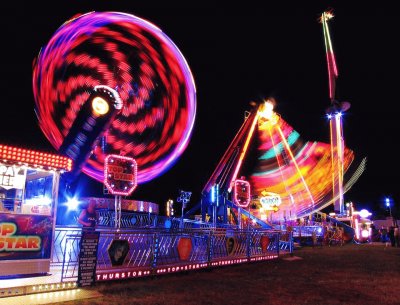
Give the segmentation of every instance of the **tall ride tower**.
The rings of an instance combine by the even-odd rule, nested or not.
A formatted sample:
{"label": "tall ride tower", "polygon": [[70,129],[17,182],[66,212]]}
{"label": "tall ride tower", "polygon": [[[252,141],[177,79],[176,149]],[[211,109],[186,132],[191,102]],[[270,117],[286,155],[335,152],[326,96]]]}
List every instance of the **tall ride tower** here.
{"label": "tall ride tower", "polygon": [[344,139],[342,125],[342,116],[344,112],[350,108],[350,103],[346,102],[340,102],[335,98],[336,88],[336,80],[338,77],[338,71],[332,45],[328,24],[328,21],[333,18],[332,12],[323,12],[320,19],[323,26],[323,32],[325,44],[328,73],[330,105],[326,110],[327,115],[330,122],[331,154],[332,168],[332,191],[335,213],[339,214],[343,214],[344,210],[343,194],[344,156]]}

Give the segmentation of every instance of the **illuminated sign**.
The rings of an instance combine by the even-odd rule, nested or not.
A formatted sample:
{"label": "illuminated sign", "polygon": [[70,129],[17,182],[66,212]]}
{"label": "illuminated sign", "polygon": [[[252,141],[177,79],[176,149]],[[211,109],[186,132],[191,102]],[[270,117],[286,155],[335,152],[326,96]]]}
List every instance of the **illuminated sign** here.
{"label": "illuminated sign", "polygon": [[128,196],[133,192],[137,185],[137,166],[136,161],[132,158],[124,156],[116,155],[108,155],[105,160],[105,164],[104,183],[111,194],[118,195]]}
{"label": "illuminated sign", "polygon": [[247,207],[249,204],[251,199],[250,194],[250,184],[248,181],[242,180],[235,180],[234,189],[234,201],[238,206],[243,207]]}
{"label": "illuminated sign", "polygon": [[0,224],[0,252],[7,251],[36,251],[40,250],[41,244],[41,239],[39,236],[19,235],[14,235],[17,231],[17,226],[13,223],[9,223],[5,222]]}
{"label": "illuminated sign", "polygon": [[264,210],[274,211],[277,212],[281,203],[281,197],[277,194],[270,192],[263,191],[261,194],[264,196],[260,198],[260,202]]}
{"label": "illuminated sign", "polygon": [[46,259],[50,259],[53,240],[53,223],[54,219],[52,217],[43,215],[29,215],[9,213],[0,213],[0,263],[4,260],[25,260]]}
{"label": "illuminated sign", "polygon": [[23,167],[11,166],[3,164],[0,163],[0,187],[2,187],[6,189],[23,189],[25,184],[26,176],[26,168]]}
{"label": "illuminated sign", "polygon": [[138,277],[147,276],[151,274],[151,270],[133,270],[131,271],[119,271],[113,272],[115,271],[107,272],[101,272],[101,271],[96,273],[96,280],[98,281],[102,281],[115,280],[133,278]]}

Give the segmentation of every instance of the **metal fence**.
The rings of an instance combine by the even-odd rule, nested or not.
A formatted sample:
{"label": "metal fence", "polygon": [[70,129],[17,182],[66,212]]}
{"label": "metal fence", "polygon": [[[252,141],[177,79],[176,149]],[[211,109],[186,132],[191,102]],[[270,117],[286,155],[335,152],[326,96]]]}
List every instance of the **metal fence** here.
{"label": "metal fence", "polygon": [[[97,256],[96,275],[98,281],[105,280],[126,278],[175,272],[262,260],[274,259],[278,257],[281,251],[293,251],[291,236],[288,240],[280,240],[281,232],[274,230],[242,230],[226,228],[212,229],[213,228],[194,229],[190,228],[176,229],[143,228],[139,229],[131,228],[116,229],[103,228],[96,230],[100,233]],[[78,277],[79,244],[81,235],[81,229],[77,227],[56,227],[55,242],[52,259],[52,267],[60,267],[62,274],[62,280],[70,280]],[[111,260],[110,248],[113,242],[122,240],[129,245],[129,250],[124,257],[123,264],[115,266]]]}
{"label": "metal fence", "polygon": [[[121,213],[120,228],[132,228],[141,229],[149,227],[156,228],[164,228],[177,229],[181,227],[181,226],[186,229],[193,228],[211,228],[212,224],[211,223],[185,219],[168,217],[150,213],[140,212],[128,212],[122,211]],[[111,210],[104,209],[100,209],[95,212],[97,213],[98,225],[102,227],[115,227],[115,212]]]}

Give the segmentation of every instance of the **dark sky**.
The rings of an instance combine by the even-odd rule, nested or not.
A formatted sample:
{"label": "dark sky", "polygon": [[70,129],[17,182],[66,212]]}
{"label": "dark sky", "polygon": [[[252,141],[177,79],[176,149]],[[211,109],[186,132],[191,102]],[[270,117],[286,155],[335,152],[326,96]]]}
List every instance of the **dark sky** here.
{"label": "dark sky", "polygon": [[[197,89],[197,115],[191,140],[185,152],[172,168],[159,178],[139,186],[131,197],[163,204],[169,198],[176,199],[179,189],[193,192],[192,203],[199,201],[201,191],[243,121],[244,112],[250,109],[249,102],[272,96],[277,100],[276,111],[307,141],[329,142],[329,125],[323,114],[329,104],[327,75],[322,27],[317,21],[322,11],[332,8],[336,16],[330,24],[333,43],[339,70],[337,98],[351,102],[351,106],[344,119],[345,144],[360,158],[367,156],[367,169],[350,191],[345,196],[345,200],[354,202],[357,208],[373,208],[376,213],[387,214],[383,206],[383,197],[391,196],[396,206],[400,205],[400,190],[399,168],[395,146],[398,139],[397,113],[399,78],[398,16],[395,9],[380,3],[347,6],[336,1],[318,1],[318,5],[294,5],[285,1],[280,5],[262,4],[266,7],[241,4],[236,6],[209,5],[202,2],[198,4],[177,4],[168,0],[158,3],[149,1],[36,1],[15,1],[1,10],[2,114],[0,122],[0,143],[55,152],[39,128],[34,111],[34,100],[32,90],[32,63],[41,47],[45,46],[58,28],[74,15],[91,11],[119,11],[133,14],[157,25],[177,46],[185,57],[192,71]],[[94,196],[103,187],[96,182],[85,179],[92,187],[87,190]],[[391,210],[399,213],[400,207]]]}

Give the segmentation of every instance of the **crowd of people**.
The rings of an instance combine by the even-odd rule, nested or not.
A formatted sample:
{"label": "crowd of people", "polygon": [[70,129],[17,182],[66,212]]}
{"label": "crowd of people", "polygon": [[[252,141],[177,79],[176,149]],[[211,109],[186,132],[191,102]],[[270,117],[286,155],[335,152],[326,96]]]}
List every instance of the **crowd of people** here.
{"label": "crowd of people", "polygon": [[344,239],[344,230],[342,227],[338,226],[334,227],[335,226],[325,226],[324,229],[323,243],[326,245],[343,245],[345,240]]}
{"label": "crowd of people", "polygon": [[379,240],[387,246],[398,247],[400,247],[400,243],[399,228],[397,224],[397,223],[393,225],[386,228],[382,226],[380,230],[379,228],[378,234],[379,232]]}

